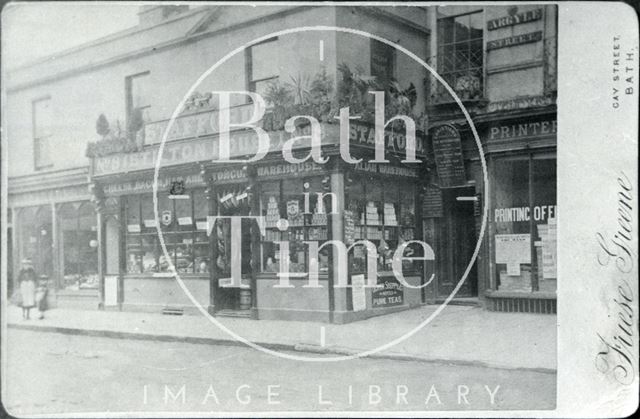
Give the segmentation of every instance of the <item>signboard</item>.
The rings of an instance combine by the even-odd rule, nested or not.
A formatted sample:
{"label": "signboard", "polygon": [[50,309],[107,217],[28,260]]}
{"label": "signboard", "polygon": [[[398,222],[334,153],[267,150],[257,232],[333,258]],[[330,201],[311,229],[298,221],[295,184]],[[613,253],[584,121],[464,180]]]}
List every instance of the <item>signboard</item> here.
{"label": "signboard", "polygon": [[359,171],[378,174],[392,176],[415,178],[419,178],[418,172],[415,168],[399,166],[388,164],[381,164],[361,162],[354,165],[354,170]]}
{"label": "signboard", "polygon": [[[103,187],[104,193],[109,196],[114,195],[131,194],[135,193],[150,192],[153,190],[153,177],[151,176],[147,179],[143,179],[114,183],[105,183]],[[181,176],[176,176],[158,177],[158,190],[165,190],[177,181],[183,182],[183,187],[196,186],[204,186],[205,184],[200,174],[193,174],[195,175]]]}
{"label": "signboard", "polygon": [[423,218],[438,218],[443,217],[443,200],[442,193],[441,189],[435,186],[430,185],[426,189],[424,193],[423,202],[423,206],[422,210]]}
{"label": "signboard", "polygon": [[354,212],[350,210],[343,210],[344,221],[344,226],[343,224],[344,231],[344,241],[348,246],[355,242],[355,221]]}
{"label": "signboard", "polygon": [[543,107],[552,105],[556,103],[555,97],[551,96],[529,96],[494,102],[490,102],[487,106],[487,112],[497,112],[538,107]]}
{"label": "signboard", "polygon": [[461,141],[459,133],[457,129],[450,125],[443,125],[434,129],[432,139],[440,187],[446,188],[459,186],[467,184],[461,147]]}
{"label": "signboard", "polygon": [[489,20],[487,23],[487,29],[490,31],[509,26],[531,22],[542,19],[542,9],[540,8],[520,13],[515,13],[508,16],[501,17],[496,19]]}
{"label": "signboard", "polygon": [[528,122],[506,125],[500,125],[492,126],[489,131],[489,141],[499,141],[529,138],[534,138],[546,136],[554,136],[557,132],[557,119],[532,122]]}
{"label": "signboard", "polygon": [[[167,137],[167,141],[190,138],[196,138],[215,134],[219,133],[219,111],[215,110],[211,110],[206,112],[202,112],[180,116],[176,118]],[[169,123],[169,119],[150,123],[145,125],[145,144],[155,144],[160,143]],[[248,104],[235,107],[229,109],[230,123],[235,124],[250,120],[254,111],[254,104]]]}
{"label": "signboard", "polygon": [[372,307],[375,308],[388,307],[402,305],[404,302],[404,292],[403,287],[394,276],[389,276],[387,277],[378,277],[378,285],[382,286],[379,288],[375,288],[372,293]]}
{"label": "signboard", "polygon": [[531,264],[531,249],[530,234],[495,234],[495,260],[497,264]]}
{"label": "signboard", "polygon": [[508,47],[530,43],[537,42],[542,40],[542,31],[535,32],[508,37],[495,40],[487,41],[487,50],[493,50]]}
{"label": "signboard", "polygon": [[354,312],[366,310],[366,302],[365,281],[365,277],[362,273],[358,275],[354,275],[351,277],[352,291],[352,304]]}
{"label": "signboard", "polygon": [[294,164],[287,163],[264,166],[257,166],[257,174],[258,178],[262,179],[266,177],[272,177],[293,176],[323,171],[323,166],[320,165],[312,161],[307,161],[306,163]]}

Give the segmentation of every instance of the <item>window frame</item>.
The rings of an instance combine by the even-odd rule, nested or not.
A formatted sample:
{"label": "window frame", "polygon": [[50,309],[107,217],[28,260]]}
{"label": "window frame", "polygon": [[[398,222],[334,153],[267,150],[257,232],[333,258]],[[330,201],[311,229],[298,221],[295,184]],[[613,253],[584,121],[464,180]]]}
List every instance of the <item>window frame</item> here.
{"label": "window frame", "polygon": [[249,47],[245,49],[245,74],[246,78],[245,83],[249,92],[256,92],[256,83],[271,81],[278,80],[280,77],[279,73],[273,76],[265,77],[258,79],[254,79],[253,76],[254,65],[253,62],[253,48],[257,46],[263,45],[269,43],[276,43],[279,41],[279,37],[276,36],[262,41],[258,43],[254,44]]}
{"label": "window frame", "polygon": [[44,142],[50,142],[54,134],[49,130],[46,135],[38,135],[39,130],[38,127],[37,104],[49,101],[49,112],[53,112],[51,108],[52,99],[50,95],[44,95],[36,98],[32,100],[32,122],[33,154],[34,169],[37,171],[52,168],[54,165],[53,160],[50,155],[42,162],[42,156],[46,154],[41,153],[41,144]]}
{"label": "window frame", "polygon": [[[438,17],[436,24],[436,45],[437,67],[438,72],[447,82],[451,81],[448,77],[457,75],[462,72],[469,74],[473,71],[478,71],[481,78],[481,93],[482,97],[486,96],[485,88],[486,72],[486,33],[485,28],[486,24],[485,13],[485,9],[477,9],[472,11],[451,15]],[[475,14],[479,15],[482,23],[481,36],[474,38],[469,38],[463,41],[458,42],[455,38],[456,34],[455,27],[455,19],[462,17],[474,15]],[[473,42],[480,42],[481,65],[472,67],[471,64],[470,53],[467,62],[467,66],[463,68],[458,68],[456,64],[456,45],[465,44],[471,52]],[[440,27],[445,20],[450,20],[454,22],[453,27],[453,38],[451,42],[444,43],[444,36],[440,36],[441,34]],[[444,47],[453,47],[453,67],[451,71],[444,71]],[[451,87],[455,89],[455,85]]]}
{"label": "window frame", "polygon": [[136,79],[140,80],[150,76],[150,71],[149,70],[137,73],[129,75],[125,77],[125,106],[127,118],[127,126],[134,110],[134,109],[138,109],[145,114],[144,111],[151,108],[151,103],[142,106],[136,107],[134,106],[133,89]]}

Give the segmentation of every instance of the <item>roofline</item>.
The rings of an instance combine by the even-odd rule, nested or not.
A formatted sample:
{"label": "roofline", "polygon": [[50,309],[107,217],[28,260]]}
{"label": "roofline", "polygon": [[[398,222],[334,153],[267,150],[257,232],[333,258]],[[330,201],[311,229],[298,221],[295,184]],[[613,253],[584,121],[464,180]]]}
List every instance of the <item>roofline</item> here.
{"label": "roofline", "polygon": [[208,8],[214,6],[199,6],[196,8],[177,15],[152,25],[136,25],[84,43],[70,48],[35,59],[11,68],[7,68],[5,72],[10,73],[36,66],[50,60],[65,56],[112,41],[138,33],[154,29],[160,26],[178,21],[192,16],[196,14],[206,12]]}

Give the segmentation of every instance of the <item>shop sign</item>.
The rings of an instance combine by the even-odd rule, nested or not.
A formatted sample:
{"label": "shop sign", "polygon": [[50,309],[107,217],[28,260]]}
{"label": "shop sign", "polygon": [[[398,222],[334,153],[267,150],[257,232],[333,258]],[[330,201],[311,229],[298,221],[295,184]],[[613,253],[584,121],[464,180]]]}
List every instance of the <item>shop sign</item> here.
{"label": "shop sign", "polygon": [[416,169],[388,164],[381,164],[361,162],[353,166],[355,171],[360,171],[384,175],[417,178],[419,177]]}
{"label": "shop sign", "polygon": [[[134,194],[134,193],[151,192],[153,189],[153,177],[146,179],[134,180],[125,182],[109,183],[103,186],[104,194],[109,195]],[[195,175],[183,176],[159,177],[158,180],[158,190],[166,190],[176,182],[183,182],[183,187],[198,186],[204,186],[204,183],[200,174],[193,174]]]}
{"label": "shop sign", "polygon": [[443,217],[443,200],[442,193],[441,189],[435,186],[430,185],[426,189],[424,193],[423,202],[423,207],[422,212],[424,218],[438,218]]}
{"label": "shop sign", "polygon": [[[215,134],[219,133],[219,110],[211,111],[194,114],[180,116],[176,118],[167,137],[167,141],[190,138],[196,138]],[[150,123],[145,125],[145,145],[156,144],[161,142],[170,120],[165,120]],[[254,104],[249,104],[230,108],[229,110],[230,124],[238,124],[251,119],[254,111]]]}
{"label": "shop sign", "polygon": [[161,214],[161,223],[165,226],[169,226],[172,222],[172,211],[168,210],[164,210]]}
{"label": "shop sign", "polygon": [[262,166],[257,167],[257,174],[258,178],[273,177],[282,177],[284,176],[304,174],[319,172],[323,171],[323,167],[320,165],[312,161],[298,164],[291,164],[287,163]]}
{"label": "shop sign", "polygon": [[246,171],[241,169],[228,169],[219,171],[211,172],[211,178],[214,183],[219,182],[244,181],[247,179],[247,175]]}
{"label": "shop sign", "polygon": [[490,128],[489,135],[489,141],[511,140],[516,139],[555,135],[557,131],[557,123],[556,118],[552,120],[550,120],[531,122],[527,122],[515,124],[496,126]]}
{"label": "shop sign", "polygon": [[13,207],[18,207],[38,205],[54,202],[79,201],[85,201],[90,199],[90,195],[88,191],[88,184],[62,187],[23,193],[9,194],[8,202],[8,206]]}
{"label": "shop sign", "polygon": [[[355,145],[363,145],[375,149],[375,126],[372,124],[368,124],[360,122],[351,122],[349,135],[350,139],[350,144]],[[385,130],[384,141],[386,150],[395,153],[403,155],[406,153],[406,137],[405,132]],[[423,137],[416,133],[416,156],[425,156],[425,142]]]}
{"label": "shop sign", "polygon": [[460,186],[466,184],[466,177],[461,146],[461,139],[458,130],[450,125],[442,125],[434,129],[433,136],[433,145],[437,171],[439,180],[439,186],[443,188]]}
{"label": "shop sign", "polygon": [[542,19],[542,10],[540,7],[539,9],[531,10],[524,12],[502,17],[488,21],[487,24],[487,29],[490,31],[509,26],[531,22]]}
{"label": "shop sign", "polygon": [[529,207],[528,206],[522,207],[498,208],[494,209],[494,222],[499,223],[528,222],[533,218],[534,221],[542,221],[551,218],[555,218],[557,206],[555,205],[537,205],[539,206]]}
{"label": "shop sign", "polygon": [[395,277],[386,277],[378,279],[379,288],[375,288],[372,293],[372,308],[388,307],[402,305],[404,302],[404,291],[403,287]]}
{"label": "shop sign", "polygon": [[530,96],[496,102],[492,102],[487,105],[487,112],[495,112],[508,111],[520,109],[525,109],[537,107],[543,107],[552,105],[556,102],[554,96]]}
{"label": "shop sign", "polygon": [[493,40],[487,42],[487,50],[493,50],[508,47],[530,43],[537,42],[542,40],[542,31],[537,31],[530,33],[524,34]]}

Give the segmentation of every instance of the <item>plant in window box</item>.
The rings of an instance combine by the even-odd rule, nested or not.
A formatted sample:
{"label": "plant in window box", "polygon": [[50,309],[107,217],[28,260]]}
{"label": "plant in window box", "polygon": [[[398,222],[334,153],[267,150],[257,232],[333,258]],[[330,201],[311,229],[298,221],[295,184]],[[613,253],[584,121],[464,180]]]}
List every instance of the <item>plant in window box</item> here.
{"label": "plant in window box", "polygon": [[456,80],[455,86],[455,90],[459,97],[464,100],[474,99],[478,99],[480,96],[480,78],[476,76],[471,74],[467,74],[459,77]]}

